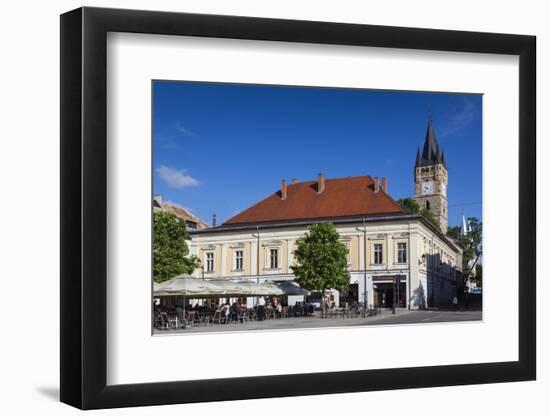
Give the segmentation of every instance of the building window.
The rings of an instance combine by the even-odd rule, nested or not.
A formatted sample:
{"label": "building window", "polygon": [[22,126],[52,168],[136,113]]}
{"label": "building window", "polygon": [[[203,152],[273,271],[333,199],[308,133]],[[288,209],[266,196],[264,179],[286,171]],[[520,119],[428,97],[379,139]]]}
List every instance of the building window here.
{"label": "building window", "polygon": [[374,244],[374,264],[382,264],[383,262],[382,250],[383,246],[382,244]]}
{"label": "building window", "polygon": [[428,201],[427,200],[425,206],[426,210],[430,210],[431,206],[430,207],[430,202]]}
{"label": "building window", "polygon": [[400,263],[406,263],[407,261],[407,247],[406,243],[401,242],[397,244],[397,262]]}
{"label": "building window", "polygon": [[273,269],[277,269],[278,267],[278,249],[270,249],[270,268]]}
{"label": "building window", "polygon": [[237,250],[235,251],[234,252],[234,270],[239,271],[243,270],[243,251],[241,250]]}
{"label": "building window", "polygon": [[214,254],[213,252],[209,252],[207,253],[206,254],[206,272],[213,272],[214,270]]}

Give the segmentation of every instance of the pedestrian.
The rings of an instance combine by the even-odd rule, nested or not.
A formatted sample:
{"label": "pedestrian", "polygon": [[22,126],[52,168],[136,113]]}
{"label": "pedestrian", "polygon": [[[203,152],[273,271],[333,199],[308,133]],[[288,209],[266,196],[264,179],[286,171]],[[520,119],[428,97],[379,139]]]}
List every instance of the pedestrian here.
{"label": "pedestrian", "polygon": [[257,301],[256,307],[257,309],[257,316],[259,321],[263,321],[265,317],[265,301],[264,297],[259,297]]}
{"label": "pedestrian", "polygon": [[456,295],[454,295],[453,300],[453,307],[454,311],[457,311],[458,303],[458,299]]}

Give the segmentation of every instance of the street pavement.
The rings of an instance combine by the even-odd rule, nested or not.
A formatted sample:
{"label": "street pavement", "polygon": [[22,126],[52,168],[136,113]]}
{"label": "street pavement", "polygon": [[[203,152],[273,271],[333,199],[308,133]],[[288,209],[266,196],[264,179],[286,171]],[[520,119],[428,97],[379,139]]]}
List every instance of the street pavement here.
{"label": "street pavement", "polygon": [[186,329],[154,331],[154,335],[177,334],[187,334],[208,333],[271,330],[292,330],[328,327],[365,326],[378,325],[388,325],[409,324],[421,325],[433,323],[475,321],[482,321],[482,311],[427,310],[413,311],[402,309],[397,311],[395,315],[389,310],[384,310],[378,315],[372,317],[340,318],[322,318],[318,316],[306,317],[292,317],[285,319],[275,319],[260,321],[253,321],[242,323],[219,324],[204,326],[195,326]]}
{"label": "street pavement", "polygon": [[357,325],[381,325],[404,324],[416,324],[435,323],[450,322],[473,321],[478,321],[482,320],[482,311],[463,311],[441,310],[421,310],[419,311],[406,311],[405,314],[399,313],[394,315],[390,313],[385,315],[377,320],[372,322],[365,323]]}

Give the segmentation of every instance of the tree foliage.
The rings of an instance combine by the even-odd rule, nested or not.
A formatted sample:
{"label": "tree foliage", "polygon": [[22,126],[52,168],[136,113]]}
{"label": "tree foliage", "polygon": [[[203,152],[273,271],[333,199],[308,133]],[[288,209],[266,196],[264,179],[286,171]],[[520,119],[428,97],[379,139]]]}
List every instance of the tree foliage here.
{"label": "tree foliage", "polygon": [[482,224],[477,217],[468,217],[467,220],[469,223],[471,230],[465,237],[461,233],[461,227],[457,226],[449,228],[447,232],[447,235],[456,241],[463,251],[463,271],[468,274],[469,267],[468,265],[470,261],[474,259],[481,253],[482,235]]}
{"label": "tree foliage", "polygon": [[322,223],[309,226],[305,235],[297,240],[297,247],[293,253],[296,259],[297,265],[291,267],[295,276],[296,281],[300,286],[309,290],[320,291],[324,296],[324,290],[331,288],[341,291],[346,291],[349,285],[350,276],[347,267],[347,247],[340,241],[340,237],[334,226],[329,223]]}
{"label": "tree foliage", "polygon": [[179,218],[172,213],[160,211],[154,213],[153,238],[153,277],[155,282],[162,282],[181,274],[186,273],[191,274],[200,264],[199,259],[193,255],[189,256],[189,248],[186,241],[189,237],[187,230],[185,221]]}
{"label": "tree foliage", "polygon": [[476,263],[476,274],[474,280],[476,282],[477,286],[481,288],[483,285],[483,269],[482,265],[478,263],[477,265]]}
{"label": "tree foliage", "polygon": [[404,198],[397,200],[397,202],[405,212],[407,214],[420,214],[421,208],[420,210],[420,205],[412,198],[407,197],[409,198]]}
{"label": "tree foliage", "polygon": [[440,226],[435,217],[431,211],[426,209],[422,209],[418,203],[412,198],[405,198],[397,200],[397,202],[406,214],[420,214],[428,220],[437,230],[441,231]]}

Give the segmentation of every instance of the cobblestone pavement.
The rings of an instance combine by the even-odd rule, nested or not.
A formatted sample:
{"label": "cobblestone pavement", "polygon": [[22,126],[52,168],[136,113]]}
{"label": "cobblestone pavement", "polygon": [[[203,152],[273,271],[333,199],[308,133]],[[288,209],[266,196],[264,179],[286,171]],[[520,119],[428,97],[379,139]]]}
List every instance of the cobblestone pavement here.
{"label": "cobblestone pavement", "polygon": [[191,328],[175,330],[155,330],[154,335],[185,334],[210,333],[246,331],[273,330],[294,330],[327,327],[363,326],[376,325],[414,324],[419,325],[433,323],[473,321],[482,321],[482,311],[444,311],[435,310],[409,311],[404,309],[397,311],[394,316],[390,310],[384,310],[378,315],[372,317],[340,318],[322,318],[317,315],[310,317],[302,317],[282,319],[274,319],[262,321],[253,321],[242,323],[219,324],[203,326],[195,326]]}

